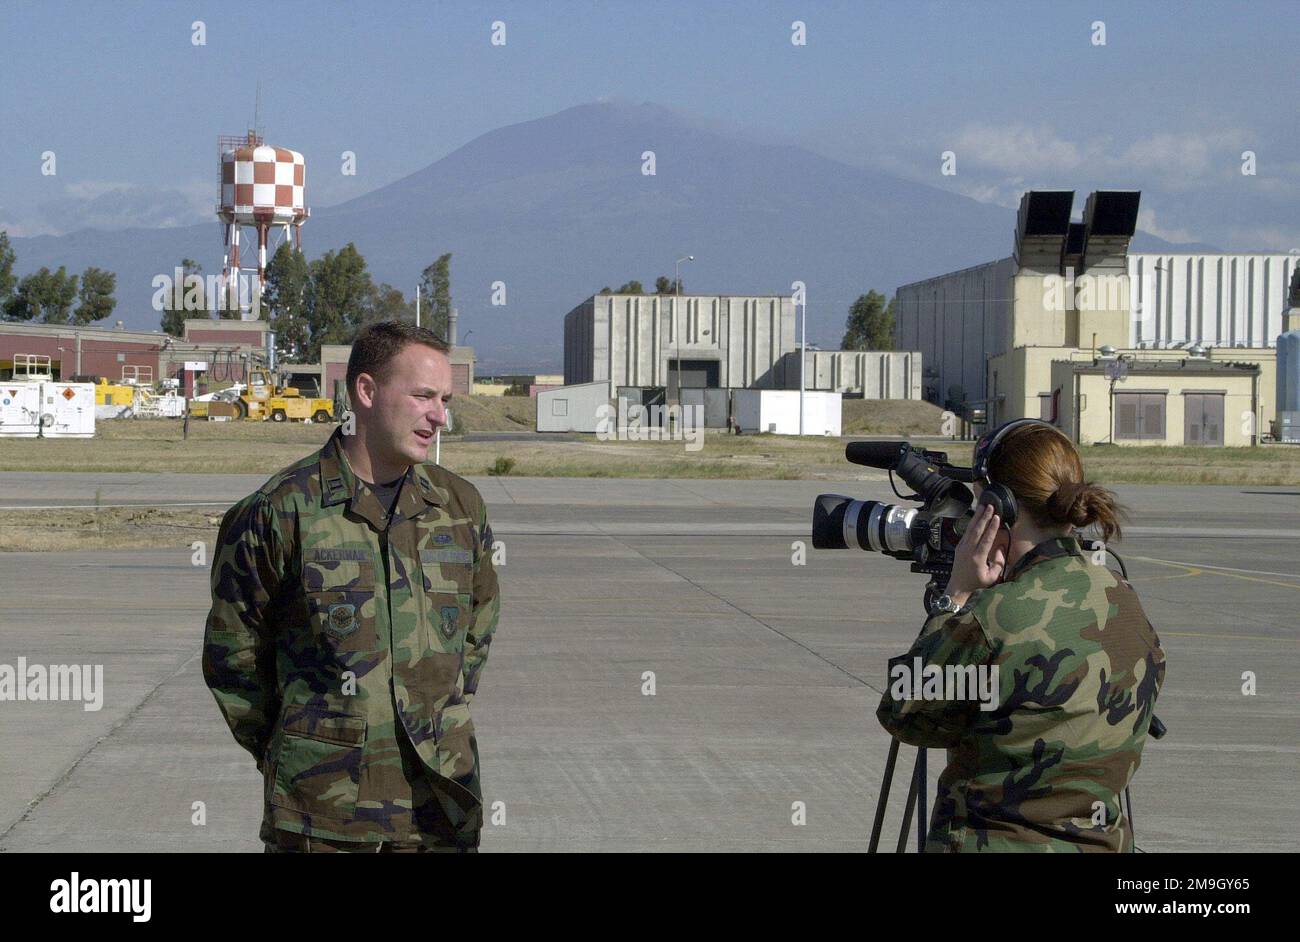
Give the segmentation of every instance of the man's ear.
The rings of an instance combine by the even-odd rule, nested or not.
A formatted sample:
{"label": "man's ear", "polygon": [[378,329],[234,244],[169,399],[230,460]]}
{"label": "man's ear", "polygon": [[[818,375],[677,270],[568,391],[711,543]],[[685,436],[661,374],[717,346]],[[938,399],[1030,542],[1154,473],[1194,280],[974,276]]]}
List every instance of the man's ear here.
{"label": "man's ear", "polygon": [[367,373],[362,373],[357,377],[356,384],[356,394],[355,398],[360,405],[369,408],[373,406],[376,387],[373,377]]}

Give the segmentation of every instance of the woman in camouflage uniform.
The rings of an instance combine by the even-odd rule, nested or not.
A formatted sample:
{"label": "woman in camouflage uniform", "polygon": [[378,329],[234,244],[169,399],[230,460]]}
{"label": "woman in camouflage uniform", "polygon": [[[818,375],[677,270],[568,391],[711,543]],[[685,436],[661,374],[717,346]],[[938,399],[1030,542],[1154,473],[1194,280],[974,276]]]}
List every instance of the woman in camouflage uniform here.
{"label": "woman in camouflage uniform", "polygon": [[[1133,836],[1119,799],[1138,767],[1164,671],[1164,652],[1132,586],[1106,566],[1104,553],[1084,551],[1074,530],[1095,525],[1106,543],[1121,536],[1120,509],[1110,491],[1086,481],[1075,444],[1055,427],[1033,420],[1018,420],[990,433],[977,446],[976,470],[984,475],[976,511],[958,547],[947,591],[909,652],[890,661],[890,675],[935,665],[951,677],[981,671],[992,697],[982,704],[974,697],[921,696],[920,684],[887,689],[877,714],[888,732],[909,745],[948,749],[948,765],[940,777],[926,851],[1130,851]],[[1015,518],[1008,529],[994,507]]]}

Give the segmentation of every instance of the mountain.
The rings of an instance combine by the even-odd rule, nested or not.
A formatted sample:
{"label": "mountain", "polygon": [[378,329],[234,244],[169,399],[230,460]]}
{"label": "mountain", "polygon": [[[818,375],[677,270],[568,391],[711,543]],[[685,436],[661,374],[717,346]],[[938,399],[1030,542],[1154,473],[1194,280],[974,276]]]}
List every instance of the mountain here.
{"label": "mountain", "polygon": [[[302,233],[310,257],[355,241],[375,277],[412,292],[421,270],[439,254],[451,251],[453,300],[460,313],[460,340],[477,349],[480,373],[513,370],[560,371],[563,314],[598,289],[636,278],[650,288],[658,275],[673,276],[674,259],[692,253],[697,261],[681,266],[686,291],[731,294],[788,294],[795,279],[808,285],[809,341],[836,348],[851,301],[871,288],[891,295],[897,285],[1005,256],[1011,252],[1015,212],[891,175],[846,165],[787,143],[766,143],[750,134],[713,128],[655,104],[599,103],[579,105],[553,115],[491,131],[416,173],[342,204],[314,210]],[[152,278],[191,256],[209,273],[220,271],[220,233],[214,222],[168,229],[96,230],[12,240],[21,274],[44,265],[79,271],[90,265],[117,271],[119,306],[113,317],[133,329],[155,329],[160,317],[150,306]],[[1141,234],[1135,250],[1198,250]],[[506,306],[490,304],[495,281],[506,284]],[[644,151],[654,151],[655,175],[642,174]]]}

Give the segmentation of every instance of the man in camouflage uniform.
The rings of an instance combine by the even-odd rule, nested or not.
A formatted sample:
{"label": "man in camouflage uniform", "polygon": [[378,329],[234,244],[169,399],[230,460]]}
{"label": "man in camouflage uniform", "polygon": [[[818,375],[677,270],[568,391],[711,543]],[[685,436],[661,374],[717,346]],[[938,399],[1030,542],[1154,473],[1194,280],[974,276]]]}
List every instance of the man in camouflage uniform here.
{"label": "man in camouflage uniform", "polygon": [[354,343],[347,374],[356,430],[344,423],[318,452],[281,471],[227,512],[220,527],[211,580],[213,604],[206,624],[203,673],[238,743],[253,755],[265,780],[261,836],[269,851],[470,851],[477,848],[482,821],[477,744],[470,713],[499,614],[498,584],[492,561],[493,539],[482,498],[471,483],[426,460],[433,434],[445,424],[452,383],[446,345],[428,330],[392,323],[367,326]]}
{"label": "man in camouflage uniform", "polygon": [[[895,738],[914,746],[948,749],[948,764],[940,778],[925,851],[1132,851],[1132,834],[1119,799],[1139,765],[1165,667],[1165,655],[1131,585],[1084,551],[1075,536],[1054,536],[1039,542],[1013,563],[1000,584],[960,594],[961,611],[930,616],[909,652],[889,661],[891,678],[897,666],[912,670],[915,664],[947,666],[997,665],[996,709],[983,711],[976,699],[903,699],[886,690],[876,714],[881,723]],[[964,552],[988,562],[999,520],[989,507],[982,507],[957,550],[954,581]]]}

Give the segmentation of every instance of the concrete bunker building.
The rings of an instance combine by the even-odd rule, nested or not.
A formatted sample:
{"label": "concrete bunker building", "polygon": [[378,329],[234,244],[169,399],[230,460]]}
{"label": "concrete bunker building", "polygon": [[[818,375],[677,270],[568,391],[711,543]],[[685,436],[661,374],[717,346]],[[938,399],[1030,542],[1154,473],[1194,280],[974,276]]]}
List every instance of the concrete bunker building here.
{"label": "concrete bunker building", "polygon": [[[800,381],[796,304],[790,295],[683,295],[597,294],[586,299],[564,317],[564,388],[539,392],[538,430],[594,431],[593,411],[622,398],[643,406],[678,401],[703,406],[706,427],[725,427],[732,412],[731,393],[736,390],[799,390]],[[873,351],[813,351],[805,351],[806,389],[811,392],[832,392],[869,398],[920,398],[921,356],[915,352]]]}

